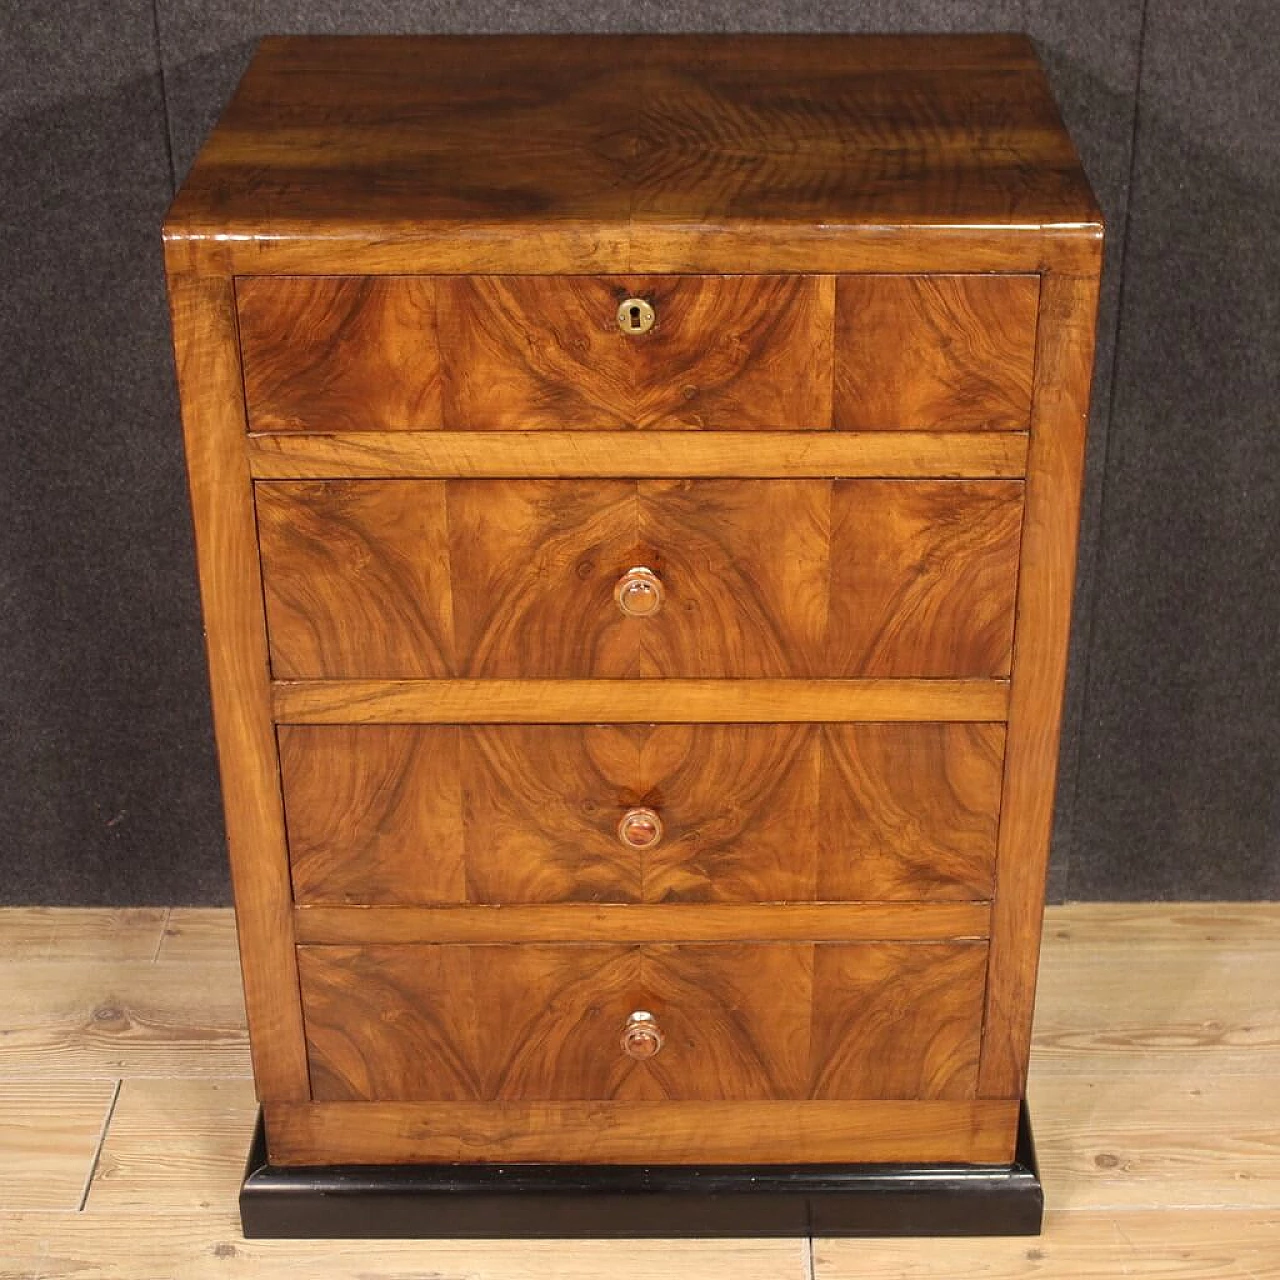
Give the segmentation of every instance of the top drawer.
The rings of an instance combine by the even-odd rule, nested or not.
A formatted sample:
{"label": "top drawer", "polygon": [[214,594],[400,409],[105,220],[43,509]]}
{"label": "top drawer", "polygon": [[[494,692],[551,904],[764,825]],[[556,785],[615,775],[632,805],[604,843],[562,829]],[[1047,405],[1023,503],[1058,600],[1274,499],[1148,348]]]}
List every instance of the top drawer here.
{"label": "top drawer", "polygon": [[263,277],[238,279],[237,296],[249,424],[253,431],[524,430],[696,429],[717,430],[1021,430],[1029,423],[1038,276],[865,276],[447,277]]}

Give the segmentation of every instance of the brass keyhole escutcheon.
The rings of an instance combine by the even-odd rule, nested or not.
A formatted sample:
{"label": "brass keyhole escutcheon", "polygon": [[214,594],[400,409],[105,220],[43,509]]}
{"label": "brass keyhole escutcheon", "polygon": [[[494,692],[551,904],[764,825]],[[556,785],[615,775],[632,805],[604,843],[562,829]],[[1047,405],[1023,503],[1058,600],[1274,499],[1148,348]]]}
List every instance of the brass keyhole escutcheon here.
{"label": "brass keyhole escutcheon", "polygon": [[624,300],[619,306],[617,312],[617,323],[622,332],[631,336],[637,336],[648,332],[654,325],[656,318],[654,307],[645,299],[633,297]]}

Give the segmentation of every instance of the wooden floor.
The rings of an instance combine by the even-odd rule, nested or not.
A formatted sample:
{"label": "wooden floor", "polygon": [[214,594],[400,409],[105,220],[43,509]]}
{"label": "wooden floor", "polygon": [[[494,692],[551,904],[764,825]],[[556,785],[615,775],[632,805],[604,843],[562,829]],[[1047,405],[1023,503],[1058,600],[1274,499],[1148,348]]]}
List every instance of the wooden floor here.
{"label": "wooden floor", "polygon": [[370,1280],[636,1280],[896,1280],[900,1277],[1156,1278],[1171,1280],[1280,1277],[1280,906],[1074,906],[1050,911],[1045,941],[1031,1100],[1050,1212],[1044,1237],[1033,1240],[533,1242],[245,1242],[239,1235],[234,1199],[254,1112],[231,917],[221,910],[0,911],[0,1280],[73,1277],[77,1280],[195,1280],[250,1277]]}

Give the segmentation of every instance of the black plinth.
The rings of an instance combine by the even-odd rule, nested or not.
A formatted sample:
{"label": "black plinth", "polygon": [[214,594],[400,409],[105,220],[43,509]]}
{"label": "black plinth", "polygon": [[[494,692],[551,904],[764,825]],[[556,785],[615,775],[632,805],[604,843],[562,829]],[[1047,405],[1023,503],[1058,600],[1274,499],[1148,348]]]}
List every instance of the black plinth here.
{"label": "black plinth", "polygon": [[1023,1105],[1015,1161],[1006,1165],[809,1165],[601,1166],[544,1164],[273,1167],[267,1163],[263,1127],[259,1118],[240,1195],[243,1231],[246,1238],[580,1238],[1037,1235],[1041,1229],[1043,1198],[1027,1112]]}

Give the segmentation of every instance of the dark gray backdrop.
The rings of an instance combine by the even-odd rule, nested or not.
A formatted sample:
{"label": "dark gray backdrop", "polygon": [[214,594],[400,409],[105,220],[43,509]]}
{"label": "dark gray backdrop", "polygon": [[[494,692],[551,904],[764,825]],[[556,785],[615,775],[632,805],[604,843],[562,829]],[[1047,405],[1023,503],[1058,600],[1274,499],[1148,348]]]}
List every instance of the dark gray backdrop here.
{"label": "dark gray backdrop", "polygon": [[262,33],[279,32],[570,30],[1028,30],[1036,39],[1111,225],[1051,890],[1054,898],[1280,897],[1280,546],[1277,471],[1280,455],[1280,216],[1275,47],[1280,38],[1280,7],[1269,0],[945,0],[843,4],[806,0],[568,3],[335,0],[4,0],[0,8],[0,721],[0,901],[103,904],[217,903],[228,898],[161,269],[159,226],[168,200]]}

